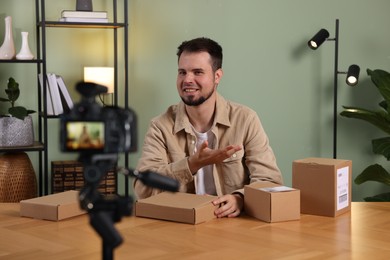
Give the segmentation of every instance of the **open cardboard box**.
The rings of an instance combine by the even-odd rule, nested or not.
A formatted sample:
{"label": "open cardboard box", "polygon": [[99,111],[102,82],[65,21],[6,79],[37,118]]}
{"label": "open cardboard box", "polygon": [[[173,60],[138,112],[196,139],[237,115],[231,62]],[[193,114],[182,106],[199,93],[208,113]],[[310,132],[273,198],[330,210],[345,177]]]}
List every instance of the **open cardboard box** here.
{"label": "open cardboard box", "polygon": [[173,221],[192,224],[197,224],[208,221],[216,217],[214,214],[215,209],[219,206],[214,206],[211,202],[218,197],[207,195],[200,195],[185,193],[179,193],[163,192],[148,198],[137,200],[135,204],[135,216],[140,217],[144,217],[165,220]]}
{"label": "open cardboard box", "polygon": [[54,194],[21,201],[20,204],[20,215],[24,217],[29,217],[39,219],[57,221],[76,216],[81,215],[86,213],[86,211],[82,210],[79,205],[79,200],[78,196],[79,192],[72,190],[73,191],[68,191]]}
{"label": "open cardboard box", "polygon": [[300,191],[292,188],[269,182],[256,182],[244,187],[244,191],[245,197],[244,196],[245,210],[246,214],[248,215],[266,222],[280,222],[300,219]]}
{"label": "open cardboard box", "polygon": [[352,161],[350,160],[333,159],[325,158],[316,158],[312,157],[293,161],[292,178],[292,186],[300,190],[301,192],[301,213],[334,217],[349,211],[351,207],[351,190],[352,168]]}

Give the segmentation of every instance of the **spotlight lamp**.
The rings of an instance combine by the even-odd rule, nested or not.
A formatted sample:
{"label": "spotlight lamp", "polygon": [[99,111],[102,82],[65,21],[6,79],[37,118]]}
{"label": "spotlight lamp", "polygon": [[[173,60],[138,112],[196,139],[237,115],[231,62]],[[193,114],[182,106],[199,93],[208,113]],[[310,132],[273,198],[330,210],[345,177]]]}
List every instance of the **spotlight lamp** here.
{"label": "spotlight lamp", "polygon": [[354,86],[358,84],[359,75],[360,71],[360,67],[358,65],[354,64],[350,66],[347,73],[346,82],[349,86]]}
{"label": "spotlight lamp", "polygon": [[308,46],[312,49],[314,50],[318,48],[329,36],[329,32],[325,29],[322,29],[308,41]]}
{"label": "spotlight lamp", "polygon": [[339,32],[339,21],[340,20],[336,19],[335,34],[335,38],[329,38],[329,33],[326,29],[322,29],[315,34],[308,42],[308,46],[315,51],[325,40],[330,41],[335,41],[334,70],[334,93],[333,116],[333,158],[337,159],[337,114],[338,116],[337,109],[337,93],[338,83],[337,78],[338,74],[347,74],[346,82],[349,86],[353,86],[357,85],[359,76],[360,69],[358,65],[354,64],[348,67],[348,72],[342,72],[338,70],[338,54]]}

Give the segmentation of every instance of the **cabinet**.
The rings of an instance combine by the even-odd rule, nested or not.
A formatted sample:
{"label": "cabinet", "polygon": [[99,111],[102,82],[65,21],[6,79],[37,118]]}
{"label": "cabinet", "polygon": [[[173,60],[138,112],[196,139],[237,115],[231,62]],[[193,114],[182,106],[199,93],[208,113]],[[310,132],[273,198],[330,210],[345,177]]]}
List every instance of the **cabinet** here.
{"label": "cabinet", "polygon": [[[47,62],[48,57],[47,52],[47,46],[53,47],[52,40],[47,38],[47,30],[58,30],[61,28],[76,28],[84,30],[113,30],[113,55],[112,59],[114,70],[114,105],[119,103],[118,96],[122,97],[125,109],[129,107],[128,100],[128,1],[126,0],[105,0],[107,3],[112,2],[112,12],[109,12],[109,23],[86,23],[50,21],[46,19],[46,2],[49,0],[35,0],[37,47],[37,62],[38,66],[37,71],[38,74],[42,73],[45,79],[49,68]],[[50,179],[49,170],[49,164],[51,160],[55,160],[57,158],[49,158],[50,150],[50,142],[58,142],[58,139],[54,140],[49,140],[48,133],[48,120],[54,120],[58,117],[52,116],[47,116],[46,92],[46,88],[38,88],[39,111],[42,111],[38,119],[39,128],[38,141],[43,147],[40,148],[39,177],[39,189],[40,195],[45,195],[49,194],[49,183]],[[120,96],[118,90],[119,77],[123,77],[123,85]],[[119,1],[124,12],[120,14],[121,20],[119,20],[118,5]],[[125,194],[129,195],[128,186],[128,179],[125,179]],[[128,167],[129,162],[128,158],[128,154],[125,154],[125,167]],[[121,76],[119,74],[119,59],[123,65]],[[122,45],[119,41],[119,33],[123,33],[123,40]],[[122,46],[120,51],[118,48]],[[38,76],[37,78],[37,86],[38,84]]]}

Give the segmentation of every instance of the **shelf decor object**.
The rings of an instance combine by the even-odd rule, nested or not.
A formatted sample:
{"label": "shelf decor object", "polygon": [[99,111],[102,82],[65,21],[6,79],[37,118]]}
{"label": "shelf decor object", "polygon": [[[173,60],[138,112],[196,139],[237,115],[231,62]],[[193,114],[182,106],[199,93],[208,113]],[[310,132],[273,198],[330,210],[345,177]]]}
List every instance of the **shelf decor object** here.
{"label": "shelf decor object", "polygon": [[36,112],[21,106],[16,106],[15,103],[18,99],[20,95],[20,91],[19,84],[14,78],[10,77],[7,84],[7,89],[6,87],[5,92],[8,98],[0,97],[0,101],[10,103],[10,106],[8,110],[8,114],[0,115],[0,147],[21,146],[30,146],[34,144],[34,139],[33,124],[32,117],[29,115]]}
{"label": "shelf decor object", "polygon": [[30,146],[34,144],[34,140],[33,121],[31,115],[24,117],[24,120],[21,120],[14,117],[0,117],[0,147],[9,147],[26,146]]}
{"label": "shelf decor object", "polygon": [[15,51],[13,35],[12,28],[12,20],[11,16],[7,16],[4,20],[5,20],[5,31],[4,40],[0,48],[0,60],[11,60],[15,58],[15,55],[16,51]]}
{"label": "shelf decor object", "polygon": [[25,152],[19,152],[17,153],[7,153],[0,156],[0,202],[20,202],[21,200],[33,198],[37,196],[37,182],[35,173],[31,162],[28,156]]}
{"label": "shelf decor object", "polygon": [[337,114],[338,116],[337,109],[337,93],[338,83],[337,78],[338,74],[347,74],[346,83],[350,86],[354,86],[358,84],[358,80],[360,71],[359,65],[354,64],[349,67],[348,72],[340,71],[338,69],[338,55],[339,33],[339,21],[340,20],[336,19],[335,26],[335,38],[329,38],[329,33],[326,29],[322,29],[308,41],[308,45],[311,49],[316,50],[321,44],[327,40],[335,42],[334,67],[334,102],[333,107],[334,105],[333,114],[333,158],[336,159],[337,157]]}
{"label": "shelf decor object", "polygon": [[16,54],[16,59],[21,60],[30,60],[34,59],[34,56],[30,49],[28,41],[28,37],[29,33],[27,32],[21,32],[22,40],[21,48],[17,55]]}
{"label": "shelf decor object", "polygon": [[79,11],[92,11],[93,9],[92,0],[77,0],[76,3],[76,10]]}

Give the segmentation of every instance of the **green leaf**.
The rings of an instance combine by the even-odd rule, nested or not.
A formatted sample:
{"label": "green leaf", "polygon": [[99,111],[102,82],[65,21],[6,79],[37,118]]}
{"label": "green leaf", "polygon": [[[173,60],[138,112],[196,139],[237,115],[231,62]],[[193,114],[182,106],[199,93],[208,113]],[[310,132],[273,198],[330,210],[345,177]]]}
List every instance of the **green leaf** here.
{"label": "green leaf", "polygon": [[367,69],[367,74],[370,76],[372,81],[375,85],[388,104],[390,104],[390,75],[387,71],[381,70],[378,69],[374,70]]}
{"label": "green leaf", "polygon": [[387,111],[388,107],[388,105],[386,101],[384,100],[380,102],[379,105],[381,107]]}
{"label": "green leaf", "polygon": [[380,138],[372,140],[372,143],[373,151],[375,154],[379,154],[384,156],[387,160],[390,160],[390,137],[383,137],[385,138]]}
{"label": "green leaf", "polygon": [[34,110],[27,109],[27,114],[31,114],[37,112]]}
{"label": "green leaf", "polygon": [[382,183],[390,186],[390,175],[382,166],[378,164],[374,164],[369,166],[360,174],[355,178],[354,182],[359,185],[367,181],[374,181]]}
{"label": "green leaf", "polygon": [[361,108],[343,106],[344,110],[340,114],[341,116],[363,120],[370,123],[375,126],[387,133],[390,134],[390,117],[388,113],[384,111],[373,111]]}
{"label": "green leaf", "polygon": [[9,100],[14,102],[18,99],[20,94],[20,90],[18,89],[5,89],[5,91],[9,99]]}
{"label": "green leaf", "polygon": [[370,202],[390,202],[390,192],[386,193],[379,194],[371,197],[368,197],[364,198],[365,201]]}
{"label": "green leaf", "polygon": [[5,102],[10,102],[10,100],[5,98],[1,98],[0,96],[0,101]]}
{"label": "green leaf", "polygon": [[22,120],[24,120],[24,119],[28,114],[27,109],[23,107],[17,106],[18,107],[13,107],[9,108],[9,112],[12,116]]}

